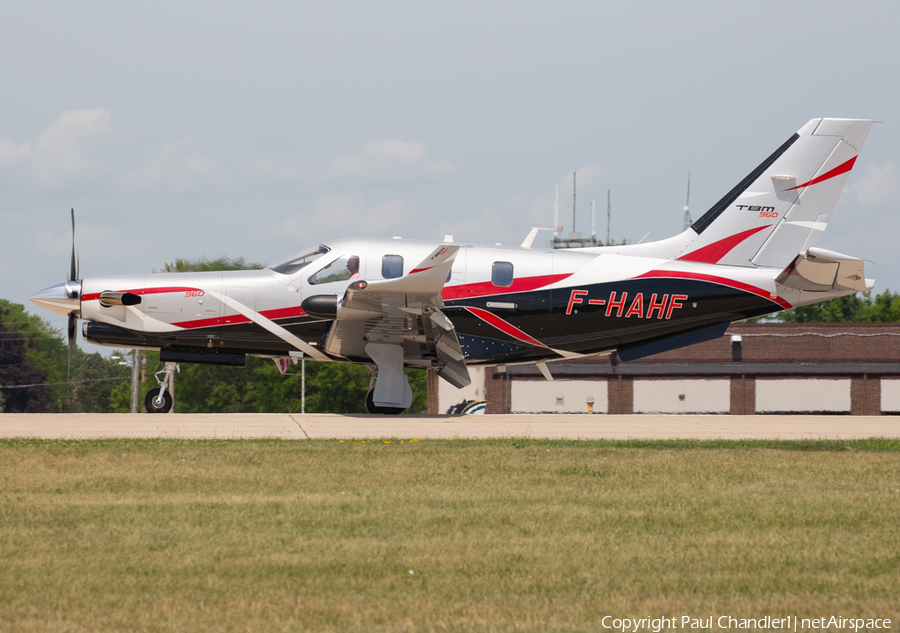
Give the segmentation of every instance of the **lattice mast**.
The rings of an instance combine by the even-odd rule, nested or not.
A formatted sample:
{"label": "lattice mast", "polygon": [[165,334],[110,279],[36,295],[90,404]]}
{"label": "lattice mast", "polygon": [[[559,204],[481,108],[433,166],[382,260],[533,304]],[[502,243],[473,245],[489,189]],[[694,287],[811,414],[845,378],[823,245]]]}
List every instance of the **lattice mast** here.
{"label": "lattice mast", "polygon": [[576,225],[576,171],[573,171],[573,219],[571,233],[572,237],[575,237]]}
{"label": "lattice mast", "polygon": [[610,235],[611,213],[611,202],[610,189],[608,189],[607,196],[607,223],[606,240],[606,244],[609,245],[610,243]]}

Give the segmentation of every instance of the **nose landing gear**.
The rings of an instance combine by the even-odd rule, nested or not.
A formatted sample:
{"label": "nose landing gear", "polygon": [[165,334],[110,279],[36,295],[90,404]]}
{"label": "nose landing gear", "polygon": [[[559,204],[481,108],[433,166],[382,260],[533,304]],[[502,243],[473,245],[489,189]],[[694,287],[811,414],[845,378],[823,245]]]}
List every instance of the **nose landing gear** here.
{"label": "nose landing gear", "polygon": [[[171,362],[166,362],[164,369],[154,374],[160,388],[150,390],[145,397],[145,408],[148,413],[166,413],[171,410],[173,403],[172,395],[166,390],[172,377],[177,370],[180,374],[180,369],[177,363]],[[159,378],[161,374],[164,374],[163,378]]]}

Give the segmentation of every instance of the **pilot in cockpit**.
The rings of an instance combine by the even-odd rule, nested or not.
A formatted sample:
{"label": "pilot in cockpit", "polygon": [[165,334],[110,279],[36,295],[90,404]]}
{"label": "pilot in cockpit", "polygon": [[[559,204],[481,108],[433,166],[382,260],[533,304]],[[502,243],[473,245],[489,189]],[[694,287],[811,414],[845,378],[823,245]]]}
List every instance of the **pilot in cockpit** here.
{"label": "pilot in cockpit", "polygon": [[358,279],[359,275],[359,256],[351,256],[348,260],[346,267],[350,273],[349,280],[354,280]]}

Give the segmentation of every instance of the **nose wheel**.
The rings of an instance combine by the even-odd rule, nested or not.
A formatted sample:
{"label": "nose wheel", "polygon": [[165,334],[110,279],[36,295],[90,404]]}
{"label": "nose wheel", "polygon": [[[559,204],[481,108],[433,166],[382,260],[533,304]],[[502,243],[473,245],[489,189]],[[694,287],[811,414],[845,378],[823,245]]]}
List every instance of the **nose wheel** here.
{"label": "nose wheel", "polygon": [[171,410],[173,403],[172,395],[165,391],[161,392],[159,388],[150,390],[146,395],[145,400],[145,408],[148,413],[166,413]]}
{"label": "nose wheel", "polygon": [[164,369],[154,374],[160,388],[150,390],[145,397],[145,408],[148,413],[167,413],[172,409],[173,403],[173,399],[167,388],[171,381],[172,377],[176,371],[180,371],[178,364],[173,362],[166,362]]}

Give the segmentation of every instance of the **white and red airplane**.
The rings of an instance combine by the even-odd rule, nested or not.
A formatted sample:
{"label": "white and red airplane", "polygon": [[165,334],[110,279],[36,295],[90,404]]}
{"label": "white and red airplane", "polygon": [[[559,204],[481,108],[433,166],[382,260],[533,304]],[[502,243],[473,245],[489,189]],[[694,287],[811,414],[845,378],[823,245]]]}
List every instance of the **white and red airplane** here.
{"label": "white and red airplane", "polygon": [[731,322],[859,292],[874,286],[863,274],[863,260],[822,249],[817,246],[873,121],[828,118],[810,120],[683,233],[664,240],[642,244],[556,250],[531,248],[535,230],[520,248],[392,239],[348,238],[324,243],[258,271],[146,274],[78,278],[74,248],[68,281],[48,288],[29,298],[39,306],[69,317],[70,345],[79,319],[83,319],[83,339],[99,345],[159,350],[167,371],[145,400],[149,412],[168,411],[172,401],[165,388],[177,362],[243,365],[246,355],[270,357],[283,365],[296,358],[365,364],[373,371],[366,409],[376,413],[399,413],[411,404],[412,394],[403,367],[436,368],[441,377],[459,388],[469,384],[467,365],[537,363],[546,374],[546,361],[615,352],[625,361],[719,337]]}

